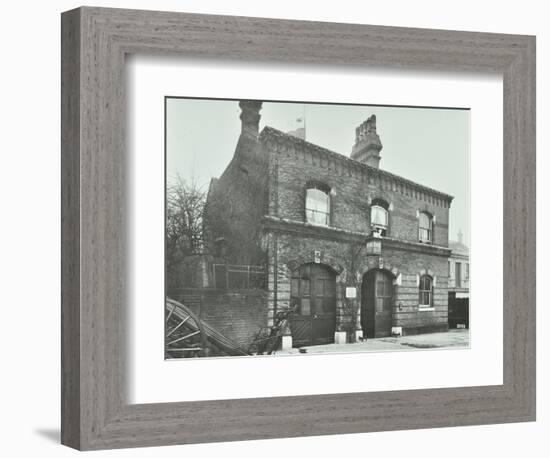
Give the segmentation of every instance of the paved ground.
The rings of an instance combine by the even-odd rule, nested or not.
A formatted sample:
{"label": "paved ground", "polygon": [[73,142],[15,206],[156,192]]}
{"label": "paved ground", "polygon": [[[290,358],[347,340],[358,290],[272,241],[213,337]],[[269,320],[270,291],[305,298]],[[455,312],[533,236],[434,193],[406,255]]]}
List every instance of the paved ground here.
{"label": "paved ground", "polygon": [[316,353],[353,352],[403,351],[424,349],[447,348],[463,348],[469,346],[469,329],[461,329],[457,330],[453,329],[448,332],[440,333],[434,333],[411,336],[399,337],[388,337],[372,339],[363,342],[351,344],[331,344],[305,347],[277,352],[279,354],[292,354],[303,353],[312,354]]}

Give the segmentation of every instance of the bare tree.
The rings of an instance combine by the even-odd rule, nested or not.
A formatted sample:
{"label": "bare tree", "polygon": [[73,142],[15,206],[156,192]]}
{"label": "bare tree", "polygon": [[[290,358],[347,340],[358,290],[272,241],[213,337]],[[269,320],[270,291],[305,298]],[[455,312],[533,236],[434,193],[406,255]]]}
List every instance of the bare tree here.
{"label": "bare tree", "polygon": [[204,251],[205,239],[203,226],[206,200],[206,194],[194,181],[188,182],[178,176],[176,182],[167,188],[166,223],[166,267],[168,271],[175,268],[189,256],[199,254]]}

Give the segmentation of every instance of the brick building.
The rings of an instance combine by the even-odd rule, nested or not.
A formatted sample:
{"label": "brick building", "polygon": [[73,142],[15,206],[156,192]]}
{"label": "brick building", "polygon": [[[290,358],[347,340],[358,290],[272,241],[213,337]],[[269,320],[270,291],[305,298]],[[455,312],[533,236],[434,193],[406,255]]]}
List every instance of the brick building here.
{"label": "brick building", "polygon": [[269,127],[259,132],[261,101],[240,101],[242,129],[233,158],[219,179],[212,179],[209,191],[205,221],[211,243],[216,245],[218,261],[242,265],[265,266],[267,273],[267,308],[266,325],[271,325],[276,312],[291,307],[295,310],[286,341],[294,346],[354,342],[361,337],[377,337],[398,334],[405,335],[448,330],[448,224],[451,196],[379,169],[382,145],[376,130],[376,120],[373,115],[357,128],[350,158]]}

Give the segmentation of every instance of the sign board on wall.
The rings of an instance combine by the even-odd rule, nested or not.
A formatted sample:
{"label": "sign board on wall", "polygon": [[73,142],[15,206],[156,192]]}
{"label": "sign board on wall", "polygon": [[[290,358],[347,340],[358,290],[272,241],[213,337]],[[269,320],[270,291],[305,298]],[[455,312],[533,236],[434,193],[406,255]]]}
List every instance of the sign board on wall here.
{"label": "sign board on wall", "polygon": [[346,287],[345,296],[345,297],[349,299],[353,299],[356,298],[356,288],[354,287]]}

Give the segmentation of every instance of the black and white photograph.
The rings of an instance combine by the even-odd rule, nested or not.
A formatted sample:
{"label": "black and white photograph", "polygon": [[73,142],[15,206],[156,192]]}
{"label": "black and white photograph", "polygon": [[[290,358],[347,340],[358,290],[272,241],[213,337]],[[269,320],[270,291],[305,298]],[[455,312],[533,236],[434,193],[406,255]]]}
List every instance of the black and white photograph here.
{"label": "black and white photograph", "polygon": [[165,96],[165,359],[231,356],[286,355],[469,348],[470,342],[470,109],[458,107],[424,107],[336,104],[256,100],[203,99]]}

